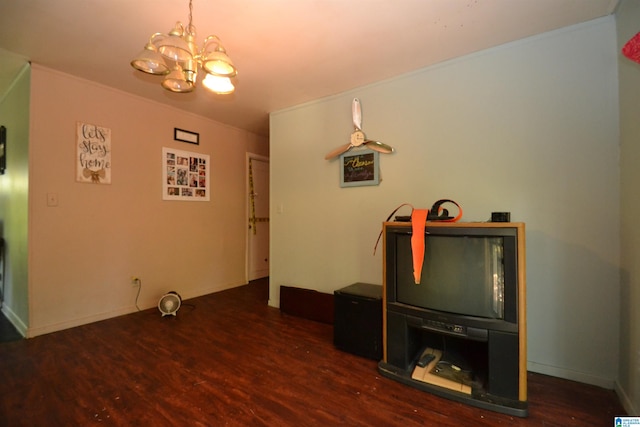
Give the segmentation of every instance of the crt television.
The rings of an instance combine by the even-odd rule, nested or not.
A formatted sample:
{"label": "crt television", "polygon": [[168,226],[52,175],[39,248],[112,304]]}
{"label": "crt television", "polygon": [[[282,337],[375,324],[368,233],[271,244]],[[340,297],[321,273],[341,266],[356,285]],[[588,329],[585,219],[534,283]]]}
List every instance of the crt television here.
{"label": "crt television", "polygon": [[386,279],[385,298],[390,309],[430,320],[491,330],[518,331],[518,248],[519,228],[506,223],[427,223],[425,230],[425,251],[420,283],[415,283],[413,271],[413,260],[411,244],[412,230],[410,223],[385,223]]}

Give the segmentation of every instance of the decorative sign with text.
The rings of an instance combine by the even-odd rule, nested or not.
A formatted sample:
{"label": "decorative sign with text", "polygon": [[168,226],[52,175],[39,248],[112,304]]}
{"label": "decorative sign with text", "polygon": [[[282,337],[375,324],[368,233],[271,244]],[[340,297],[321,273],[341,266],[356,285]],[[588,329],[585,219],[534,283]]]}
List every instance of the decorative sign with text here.
{"label": "decorative sign with text", "polygon": [[210,201],[209,185],[210,175],[210,159],[209,155],[190,152],[163,147],[162,151],[163,161],[163,200]]}
{"label": "decorative sign with text", "polygon": [[77,122],[77,140],[76,181],[81,182],[100,184],[111,184],[111,129],[100,127],[96,125]]}
{"label": "decorative sign with text", "polygon": [[340,187],[365,186],[378,185],[380,181],[379,176],[379,153],[376,151],[366,149],[362,150],[355,150],[345,153],[340,156],[341,169],[340,170]]}

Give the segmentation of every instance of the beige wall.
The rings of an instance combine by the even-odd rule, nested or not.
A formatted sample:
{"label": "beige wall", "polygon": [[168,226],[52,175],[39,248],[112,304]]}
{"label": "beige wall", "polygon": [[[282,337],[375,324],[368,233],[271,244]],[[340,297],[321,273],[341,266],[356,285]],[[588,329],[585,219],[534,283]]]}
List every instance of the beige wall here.
{"label": "beige wall", "polygon": [[4,92],[0,94],[0,125],[5,126],[7,130],[7,167],[4,175],[0,175],[0,235],[5,239],[5,260],[2,311],[22,333],[26,333],[29,313],[28,293],[28,197],[29,179],[28,175],[29,147],[29,106],[30,68],[26,61],[12,57],[0,52],[0,63],[15,71],[14,79],[5,87],[1,88]]}
{"label": "beige wall", "polygon": [[[623,401],[630,414],[640,415],[640,310],[640,264],[638,260],[640,256],[640,227],[636,216],[640,209],[640,199],[638,195],[638,186],[640,182],[640,147],[638,143],[640,137],[640,65],[619,54],[620,96],[621,173],[621,257],[622,269],[621,292],[621,320],[620,339],[621,349],[619,381],[620,387],[619,394],[623,395]],[[617,14],[618,32],[619,49],[640,30],[640,3],[636,1],[622,1]]]}
{"label": "beige wall", "polygon": [[[384,218],[403,201],[426,208],[439,198],[452,198],[464,206],[464,221],[487,221],[492,211],[510,211],[513,220],[527,223],[528,362],[531,370],[613,388],[618,371],[619,275],[619,178],[617,50],[614,17],[608,17],[495,48],[397,78],[271,114],[271,303],[277,304],[280,284],[330,292],[355,282],[382,283],[381,250],[373,257],[373,248]],[[362,101],[363,127],[366,135],[397,147],[394,155],[381,155],[381,185],[369,187],[340,188],[338,161],[324,161],[324,154],[348,141],[351,130],[351,101],[356,96]]]}
{"label": "beige wall", "polygon": [[[246,178],[246,152],[268,155],[268,141],[256,135],[83,80],[34,65],[31,84],[31,122],[29,214],[29,279],[30,301],[29,336],[36,335],[134,311],[137,289],[131,285],[130,277],[135,274],[143,280],[139,304],[143,308],[153,307],[164,292],[173,290],[188,298],[245,284],[246,220],[245,210]],[[211,161],[211,202],[162,201],[162,147],[209,154]],[[76,125],[78,121],[111,129],[112,153],[112,182],[109,186],[75,182]],[[200,145],[172,141],[175,127],[200,133]],[[58,207],[47,207],[47,194],[57,194]]]}

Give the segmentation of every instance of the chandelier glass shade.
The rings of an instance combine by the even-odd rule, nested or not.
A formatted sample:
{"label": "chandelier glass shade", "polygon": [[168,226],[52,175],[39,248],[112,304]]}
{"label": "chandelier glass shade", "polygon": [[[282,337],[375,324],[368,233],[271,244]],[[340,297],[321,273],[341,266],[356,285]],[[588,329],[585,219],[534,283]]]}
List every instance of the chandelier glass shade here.
{"label": "chandelier glass shade", "polygon": [[231,79],[237,75],[237,71],[218,37],[214,35],[209,36],[205,39],[201,50],[195,42],[196,30],[192,23],[192,0],[189,1],[189,23],[186,28],[178,21],[175,26],[168,34],[156,33],[152,35],[142,51],[131,62],[132,67],[147,74],[165,76],[161,84],[166,89],[172,92],[183,93],[191,92],[195,89],[199,68],[206,74],[203,83],[204,87],[218,94],[231,94],[235,89]]}

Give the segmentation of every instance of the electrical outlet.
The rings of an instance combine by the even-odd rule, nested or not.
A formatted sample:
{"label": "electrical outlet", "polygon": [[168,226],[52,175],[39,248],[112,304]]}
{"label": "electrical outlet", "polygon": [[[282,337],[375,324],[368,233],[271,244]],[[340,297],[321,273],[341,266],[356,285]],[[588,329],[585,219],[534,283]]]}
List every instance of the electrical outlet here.
{"label": "electrical outlet", "polygon": [[132,286],[139,286],[140,284],[140,278],[137,276],[131,276],[131,282]]}

